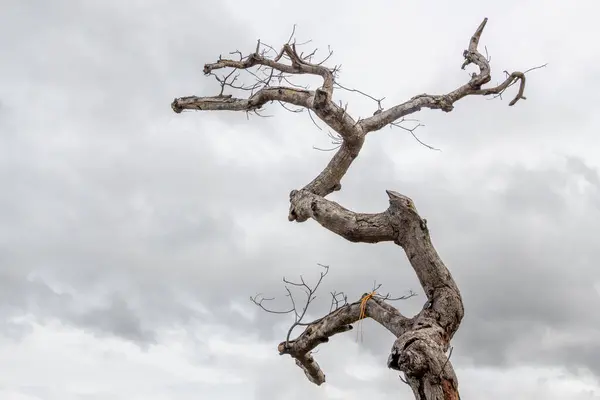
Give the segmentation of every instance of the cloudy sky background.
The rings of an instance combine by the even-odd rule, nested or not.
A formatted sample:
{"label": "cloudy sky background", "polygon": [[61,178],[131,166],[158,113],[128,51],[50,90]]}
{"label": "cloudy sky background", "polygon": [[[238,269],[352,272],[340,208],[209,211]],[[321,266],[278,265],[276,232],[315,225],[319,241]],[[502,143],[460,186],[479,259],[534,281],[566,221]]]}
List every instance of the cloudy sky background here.
{"label": "cloudy sky background", "polygon": [[[379,212],[387,207],[386,188],[411,196],[431,227],[434,243],[462,289],[467,314],[454,342],[453,358],[464,398],[563,399],[600,399],[600,273],[597,268],[600,214],[599,106],[600,52],[594,39],[600,32],[595,16],[600,7],[595,1],[424,2],[386,1],[303,2],[294,6],[275,1],[130,1],[2,0],[0,18],[0,369],[0,398],[9,400],[134,399],[306,399],[412,398],[411,392],[384,363],[394,339],[378,325],[365,320],[361,342],[353,332],[335,338],[316,354],[329,380],[322,388],[311,385],[290,358],[277,356],[276,345],[286,337],[288,318],[259,312],[247,299],[258,292],[283,297],[282,276],[317,278],[320,263],[332,266],[311,316],[316,317],[328,310],[327,292],[342,289],[354,300],[372,287],[374,279],[396,295],[412,289],[421,295],[397,305],[409,314],[419,310],[425,299],[402,250],[391,244],[351,244],[311,223],[291,224],[287,221],[288,192],[312,180],[332,155],[312,149],[331,145],[326,133],[317,129],[306,114],[291,114],[270,105],[271,118],[247,118],[243,113],[172,113],[169,104],[175,96],[218,94],[216,82],[202,76],[202,65],[234,50],[253,51],[257,38],[276,46],[286,41],[294,23],[300,40],[310,39],[322,50],[331,45],[335,52],[329,65],[342,64],[340,82],[385,99],[384,108],[419,94],[448,92],[469,79],[459,66],[470,36],[485,15],[490,18],[482,40],[492,57],[493,81],[501,81],[503,70],[522,70],[548,62],[548,68],[528,73],[527,100],[508,108],[509,93],[504,100],[465,99],[450,113],[421,111],[418,137],[443,151],[429,151],[400,129],[386,129],[372,135],[333,199],[361,212]],[[377,108],[369,100],[343,92],[335,94],[355,116],[368,116]]]}

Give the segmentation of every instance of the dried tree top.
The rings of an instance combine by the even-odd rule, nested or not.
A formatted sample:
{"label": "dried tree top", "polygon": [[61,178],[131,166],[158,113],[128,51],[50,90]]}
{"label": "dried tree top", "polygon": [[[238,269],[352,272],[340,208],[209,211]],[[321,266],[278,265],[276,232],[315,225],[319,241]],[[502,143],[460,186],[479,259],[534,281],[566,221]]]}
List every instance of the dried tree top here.
{"label": "dried tree top", "polygon": [[[476,30],[463,53],[462,69],[473,63],[478,69],[466,83],[445,94],[420,94],[387,109],[383,108],[380,99],[371,98],[377,102],[378,109],[370,118],[353,118],[342,105],[336,104],[332,98],[335,89],[350,90],[366,95],[359,90],[347,88],[336,82],[338,69],[325,67],[325,61],[313,62],[314,52],[304,55],[291,37],[278,51],[259,41],[254,52],[244,57],[240,51],[232,53],[237,59],[221,59],[204,66],[204,74],[215,76],[221,87],[220,94],[208,97],[191,96],[176,98],[171,105],[176,114],[186,110],[259,112],[268,103],[277,102],[288,109],[295,106],[307,110],[336,132],[339,148],[320,174],[302,188],[291,192],[288,220],[302,222],[313,219],[325,228],[353,242],[373,243],[391,241],[403,248],[428,300],[422,310],[413,317],[406,317],[396,308],[387,303],[388,298],[376,295],[375,290],[353,303],[346,302],[318,320],[308,323],[302,321],[318,284],[312,288],[304,282],[285,281],[288,286],[299,286],[308,293],[304,309],[298,309],[288,288],[293,307],[285,312],[294,313],[295,321],[278,350],[293,357],[312,383],[321,385],[326,377],[310,352],[318,345],[327,342],[331,336],[351,329],[353,323],[367,317],[372,318],[390,331],[396,338],[388,360],[388,367],[402,371],[416,398],[421,399],[458,399],[458,381],[446,352],[464,314],[463,302],[455,281],[433,246],[426,220],[420,216],[412,200],[406,196],[388,189],[389,208],[379,213],[369,214],[354,212],[324,197],[341,188],[341,181],[363,146],[366,135],[390,125],[400,126],[406,117],[424,108],[452,111],[455,103],[466,96],[500,96],[510,87],[518,83],[518,88],[510,106],[525,98],[525,72],[506,73],[506,79],[498,86],[485,87],[491,80],[490,60],[478,51],[480,38],[487,22],[486,17]],[[292,84],[289,77],[299,75],[313,75],[322,78],[322,84],[314,90]],[[238,84],[238,71],[246,71],[256,79],[252,85]],[[227,88],[249,93],[247,97],[239,98],[223,93]],[[295,339],[289,339],[293,329],[303,325],[306,330]],[[231,69],[229,73],[219,76],[215,71]],[[262,309],[264,299],[252,298]]]}

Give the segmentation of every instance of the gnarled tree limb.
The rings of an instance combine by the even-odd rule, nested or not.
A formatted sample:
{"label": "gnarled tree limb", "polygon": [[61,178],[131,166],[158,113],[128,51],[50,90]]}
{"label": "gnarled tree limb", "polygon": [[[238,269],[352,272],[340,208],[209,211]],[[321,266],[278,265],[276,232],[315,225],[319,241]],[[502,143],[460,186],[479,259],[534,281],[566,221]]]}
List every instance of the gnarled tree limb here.
{"label": "gnarled tree limb", "polygon": [[364,120],[359,123],[365,133],[378,130],[389,124],[424,108],[437,109],[447,112],[453,111],[455,102],[469,95],[488,95],[501,93],[509,86],[517,80],[521,81],[519,92],[509,104],[511,106],[521,99],[525,99],[523,95],[525,84],[525,78],[523,72],[512,72],[502,84],[492,88],[482,89],[482,86],[491,80],[491,69],[488,61],[478,50],[479,39],[487,22],[486,17],[471,38],[468,49],[464,51],[463,55],[465,59],[461,69],[470,64],[475,64],[479,69],[479,74],[474,73],[470,81],[458,88],[446,94],[438,95],[421,94],[405,102]]}
{"label": "gnarled tree limb", "polygon": [[[434,387],[441,388],[442,380],[435,386],[430,379],[439,380],[439,375],[421,375],[422,363],[432,362],[436,366],[440,360],[447,360],[445,353],[448,349],[450,340],[458,328],[464,314],[464,310],[460,293],[451,275],[432,245],[426,221],[420,217],[411,199],[393,191],[388,191],[390,206],[386,211],[378,214],[359,214],[346,209],[336,203],[315,195],[299,192],[292,192],[293,215],[300,220],[312,218],[329,230],[351,241],[372,243],[382,241],[393,241],[403,248],[420,281],[428,300],[423,310],[411,320],[395,320],[397,326],[394,331],[397,337],[388,363],[389,367],[403,371],[409,380],[413,379],[415,387],[427,387],[429,392]],[[326,332],[336,332],[350,323],[347,314],[336,311],[328,316],[332,316],[325,328],[319,324],[309,331],[314,337],[329,337]],[[449,388],[457,389],[457,381],[450,363],[445,363],[443,375]],[[314,359],[310,358],[311,362],[304,363],[301,351],[296,358],[303,366],[305,372],[312,370],[311,381],[324,374],[315,372]],[[369,315],[390,330],[389,326],[370,314]],[[422,397],[426,399],[438,397]]]}
{"label": "gnarled tree limb", "polygon": [[[381,298],[371,297],[338,308],[322,318],[307,325],[305,331],[295,340],[287,340],[279,345],[279,353],[293,356],[311,382],[321,385],[326,377],[310,353],[319,344],[328,341],[331,336],[351,329],[351,324],[361,318],[361,304],[366,304],[366,316],[374,319],[396,336],[387,364],[389,368],[403,371],[417,400],[458,400],[458,381],[447,355],[449,343],[459,326],[464,314],[462,299],[457,285],[432,244],[426,220],[421,218],[410,198],[389,190],[389,209],[377,214],[364,214],[351,211],[324,197],[341,188],[341,181],[363,146],[366,134],[397,123],[406,116],[425,108],[451,112],[455,102],[469,95],[499,95],[515,83],[520,83],[516,97],[509,103],[510,107],[524,97],[525,74],[521,72],[508,73],[504,82],[495,87],[483,88],[491,79],[490,63],[478,50],[479,40],[487,22],[487,17],[479,26],[469,41],[468,49],[463,52],[463,68],[472,63],[480,70],[472,75],[469,81],[453,91],[440,95],[421,94],[386,110],[381,105],[381,100],[377,100],[378,109],[373,116],[365,119],[354,119],[339,105],[332,100],[334,87],[343,87],[335,82],[336,69],[330,69],[310,62],[313,53],[306,57],[299,55],[295,44],[286,43],[274,59],[266,58],[259,41],[255,52],[238,61],[221,59],[204,67],[206,75],[223,68],[249,71],[252,67],[271,68],[267,78],[259,80],[258,84],[250,87],[254,94],[245,99],[222,94],[228,76],[219,80],[222,90],[218,96],[206,97],[192,96],[177,98],[171,104],[173,110],[178,113],[184,110],[210,110],[255,111],[272,101],[290,104],[308,109],[341,137],[341,146],[328,164],[317,177],[303,188],[290,193],[289,221],[302,222],[311,218],[327,229],[350,241],[372,243],[391,241],[402,247],[427,297],[427,303],[415,317],[407,318]],[[270,85],[275,70],[287,82],[285,75],[312,74],[323,78],[323,85],[315,90]]]}
{"label": "gnarled tree limb", "polygon": [[[311,351],[316,348],[319,344],[328,342],[330,337],[336,334],[345,332],[353,329],[352,324],[360,320],[362,297],[359,301],[345,305],[324,317],[309,325],[299,337],[292,341],[279,343],[278,350],[280,354],[288,354],[296,359],[296,363],[303,369],[310,381],[318,385],[325,383],[325,376],[319,366],[311,355]],[[375,297],[371,297],[366,303],[366,316],[375,320],[397,337],[401,336],[405,332],[412,326],[412,319],[405,317],[395,308]]]}

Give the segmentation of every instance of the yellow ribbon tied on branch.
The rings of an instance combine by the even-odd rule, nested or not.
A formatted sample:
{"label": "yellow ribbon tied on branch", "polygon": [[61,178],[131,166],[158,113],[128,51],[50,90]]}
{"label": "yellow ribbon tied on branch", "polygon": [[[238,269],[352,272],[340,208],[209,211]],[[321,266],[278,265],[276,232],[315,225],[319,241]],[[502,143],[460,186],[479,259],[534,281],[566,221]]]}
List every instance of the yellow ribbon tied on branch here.
{"label": "yellow ribbon tied on branch", "polygon": [[357,331],[357,342],[358,340],[359,333],[360,335],[361,341],[363,337],[362,332],[362,322],[361,322],[365,317],[366,319],[366,309],[367,301],[373,297],[376,293],[376,291],[372,291],[372,292],[367,294],[361,299],[360,308],[360,313],[358,322],[359,328]]}

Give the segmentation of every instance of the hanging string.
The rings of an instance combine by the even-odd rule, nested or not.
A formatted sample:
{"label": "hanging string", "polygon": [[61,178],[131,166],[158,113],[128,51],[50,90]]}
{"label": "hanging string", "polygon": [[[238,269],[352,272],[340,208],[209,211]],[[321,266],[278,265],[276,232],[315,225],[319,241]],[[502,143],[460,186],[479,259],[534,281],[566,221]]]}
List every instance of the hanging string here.
{"label": "hanging string", "polygon": [[357,342],[359,341],[359,337],[360,337],[360,341],[363,341],[363,331],[362,320],[367,317],[366,316],[366,309],[367,301],[373,297],[376,293],[376,291],[366,294],[361,300],[360,309],[360,313],[358,323],[357,338]]}

